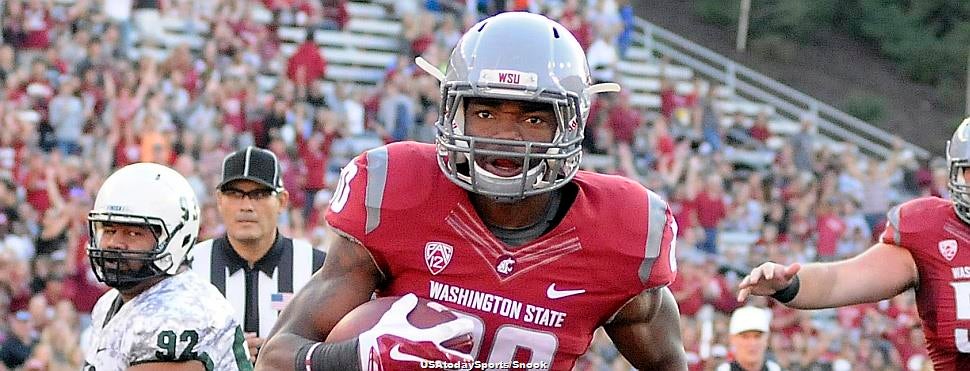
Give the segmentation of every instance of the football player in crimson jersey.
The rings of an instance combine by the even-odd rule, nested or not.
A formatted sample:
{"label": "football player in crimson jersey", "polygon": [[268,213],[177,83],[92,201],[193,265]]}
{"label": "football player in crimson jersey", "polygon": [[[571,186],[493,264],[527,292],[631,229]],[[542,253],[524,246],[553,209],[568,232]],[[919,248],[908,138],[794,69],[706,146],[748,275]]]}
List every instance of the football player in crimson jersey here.
{"label": "football player in crimson jersey", "polygon": [[[326,217],[333,234],[325,264],[282,313],[276,328],[259,355],[258,370],[420,369],[422,360],[491,362],[476,367],[507,370],[523,364],[544,369],[569,370],[588,347],[595,329],[603,326],[623,355],[640,369],[687,370],[676,303],[667,287],[676,273],[674,250],[677,225],[665,201],[636,182],[625,178],[579,171],[582,135],[591,94],[620,89],[616,84],[592,84],[583,50],[566,28],[538,14],[504,13],[479,22],[464,35],[451,56],[446,74],[419,58],[418,65],[442,82],[442,97],[435,145],[403,141],[364,152],[343,169]],[[402,296],[373,329],[345,343],[320,343],[345,314],[375,294],[379,296]],[[416,304],[415,295],[439,302],[457,312],[460,318],[427,330],[417,330],[402,318]],[[442,347],[446,340],[470,332],[476,343],[468,354]]]}
{"label": "football player in crimson jersey", "polygon": [[970,180],[970,117],[958,127],[947,145],[948,183],[952,201],[934,197],[925,197],[905,202],[889,211],[887,225],[878,243],[856,257],[839,262],[783,265],[767,262],[755,268],[740,283],[739,301],[744,301],[748,295],[771,296],[790,307],[802,309],[830,308],[888,299],[911,288],[915,289],[918,308],[930,357],[937,371],[970,369]]}

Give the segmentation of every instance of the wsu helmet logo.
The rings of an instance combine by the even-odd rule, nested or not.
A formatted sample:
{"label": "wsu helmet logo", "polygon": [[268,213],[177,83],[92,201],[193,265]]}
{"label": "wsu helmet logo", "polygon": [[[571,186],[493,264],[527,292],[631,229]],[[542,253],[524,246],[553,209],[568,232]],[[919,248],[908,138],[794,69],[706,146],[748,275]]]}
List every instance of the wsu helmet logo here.
{"label": "wsu helmet logo", "polygon": [[957,240],[949,239],[938,242],[938,247],[941,254],[947,261],[952,261],[958,251],[958,247]]}
{"label": "wsu helmet logo", "polygon": [[450,262],[453,254],[453,246],[440,242],[428,242],[425,247],[424,253],[427,266],[432,274],[436,275],[446,268]]}

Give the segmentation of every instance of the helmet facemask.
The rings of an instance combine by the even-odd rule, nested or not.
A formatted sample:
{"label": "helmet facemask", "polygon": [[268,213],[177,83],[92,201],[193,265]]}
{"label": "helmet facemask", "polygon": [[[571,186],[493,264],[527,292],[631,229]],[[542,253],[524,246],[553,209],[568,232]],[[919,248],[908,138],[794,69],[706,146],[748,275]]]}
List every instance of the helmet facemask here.
{"label": "helmet facemask", "polygon": [[[472,192],[492,197],[499,201],[513,201],[555,189],[569,182],[576,172],[582,153],[582,119],[577,113],[579,96],[538,91],[510,91],[503,89],[478,88],[466,83],[452,83],[442,86],[446,97],[438,116],[444,118],[436,123],[439,165],[450,179],[463,188]],[[465,106],[469,97],[524,101],[548,104],[556,119],[556,130],[550,142],[521,140],[499,139],[468,135],[465,131]],[[488,157],[501,157],[517,162],[521,165],[521,173],[513,176],[503,176],[492,173],[478,164],[477,160]]]}
{"label": "helmet facemask", "polygon": [[[505,202],[511,202],[557,189],[570,182],[578,170],[582,152],[581,142],[591,95],[601,92],[618,91],[620,86],[610,83],[592,85],[585,52],[572,34],[563,26],[541,15],[521,12],[506,12],[483,20],[466,31],[452,52],[445,74],[419,57],[416,64],[441,82],[441,100],[436,139],[439,166],[447,177],[461,188]],[[535,102],[550,105],[556,119],[557,129],[551,141],[507,140],[469,136],[465,131],[464,102],[470,97],[503,100]],[[521,172],[514,176],[501,176],[482,168],[475,162],[483,156],[500,156],[522,163]]]}
{"label": "helmet facemask", "polygon": [[970,224],[970,187],[964,175],[965,170],[970,168],[970,160],[966,159],[949,159],[949,174],[948,189],[950,193],[950,197],[954,204],[958,216],[965,222]]}
{"label": "helmet facemask", "polygon": [[[90,212],[89,217],[89,230],[91,238],[88,253],[91,264],[96,277],[110,287],[124,291],[134,287],[141,283],[156,277],[167,276],[174,264],[172,256],[165,248],[170,242],[172,237],[185,224],[179,224],[174,231],[169,231],[161,219],[142,216],[108,213],[100,213]],[[119,250],[101,246],[104,226],[110,223],[148,227],[156,242],[154,247],[147,251]]]}

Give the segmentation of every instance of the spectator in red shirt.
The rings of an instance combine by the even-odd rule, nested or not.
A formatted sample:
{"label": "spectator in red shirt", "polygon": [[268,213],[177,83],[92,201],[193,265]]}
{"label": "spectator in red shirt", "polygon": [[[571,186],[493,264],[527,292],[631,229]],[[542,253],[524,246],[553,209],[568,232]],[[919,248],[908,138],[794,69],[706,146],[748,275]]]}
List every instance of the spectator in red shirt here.
{"label": "spectator in red shirt", "polygon": [[242,133],[247,130],[246,110],[246,106],[248,94],[243,82],[237,77],[230,76],[224,83],[220,93],[222,96],[220,107],[223,115],[222,122],[227,126],[231,128],[234,134]]}
{"label": "spectator in red shirt", "polygon": [[661,85],[659,94],[661,101],[660,113],[668,120],[672,119],[674,110],[679,107],[682,99],[677,93],[675,89],[674,83],[669,80],[665,77],[661,77]]}
{"label": "spectator in red shirt", "polygon": [[323,28],[331,30],[343,30],[350,18],[346,0],[323,0]]}
{"label": "spectator in red shirt", "polygon": [[410,47],[410,56],[412,59],[425,53],[433,42],[435,38],[434,29],[436,22],[433,14],[420,12],[413,16],[405,19],[404,38]]}
{"label": "spectator in red shirt", "polygon": [[45,2],[38,0],[31,0],[24,11],[24,21],[23,28],[25,32],[25,37],[23,47],[30,49],[44,49],[50,47],[50,32],[52,25],[50,15]]}
{"label": "spectator in red shirt", "polygon": [[326,60],[315,43],[312,31],[308,31],[305,40],[287,62],[286,76],[296,84],[298,88],[305,92],[312,83],[326,74],[327,64]]}
{"label": "spectator in red shirt", "polygon": [[714,174],[707,177],[704,187],[694,200],[693,203],[695,207],[698,223],[705,230],[705,240],[698,246],[701,250],[711,254],[717,254],[717,238],[719,225],[726,216],[726,208],[723,193],[723,182],[719,175]]}
{"label": "spectator in red shirt", "polygon": [[628,92],[620,92],[609,111],[608,116],[609,130],[612,135],[616,155],[618,159],[623,175],[636,178],[638,175],[634,161],[633,146],[637,131],[642,121],[640,113],[630,105],[630,97]]}
{"label": "spectator in red shirt", "polygon": [[592,32],[592,28],[584,13],[584,8],[578,4],[577,0],[570,0],[565,3],[560,23],[572,33],[580,44],[584,51],[588,50],[593,41]]}
{"label": "spectator in red shirt", "polygon": [[835,205],[835,201],[830,200],[819,205],[816,217],[816,230],[817,234],[816,249],[818,261],[829,261],[835,258],[838,242],[846,231],[846,224],[837,212]]}
{"label": "spectator in red shirt", "polygon": [[762,111],[758,115],[754,121],[748,133],[751,137],[757,140],[762,143],[766,143],[766,141],[770,138],[771,134],[768,124],[767,112]]}
{"label": "spectator in red shirt", "polygon": [[682,316],[694,317],[704,304],[704,285],[706,281],[702,269],[693,264],[684,264],[678,271],[677,276],[670,288],[678,304],[679,310]]}
{"label": "spectator in red shirt", "polygon": [[305,168],[305,181],[303,186],[306,202],[303,209],[303,217],[308,219],[313,208],[315,198],[317,193],[327,187],[326,179],[330,148],[334,140],[343,136],[339,129],[342,125],[338,121],[338,117],[331,111],[323,109],[317,111],[315,119],[315,130],[306,140],[300,135],[296,136],[299,153]]}

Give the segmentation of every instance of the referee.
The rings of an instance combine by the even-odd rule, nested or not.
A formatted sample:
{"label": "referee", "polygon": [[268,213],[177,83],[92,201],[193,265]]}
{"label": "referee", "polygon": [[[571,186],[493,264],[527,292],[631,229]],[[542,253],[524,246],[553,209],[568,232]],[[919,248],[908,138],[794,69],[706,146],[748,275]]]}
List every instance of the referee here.
{"label": "referee", "polygon": [[200,276],[205,277],[229,300],[235,310],[235,315],[244,328],[247,343],[254,362],[263,341],[275,324],[278,316],[294,293],[300,289],[323,263],[326,253],[315,249],[306,241],[289,239],[278,232],[277,223],[281,213],[287,209],[289,195],[283,187],[279,162],[273,152],[251,146],[226,156],[223,162],[222,179],[217,188],[217,207],[226,229],[226,235],[201,242],[194,247],[192,267]]}

